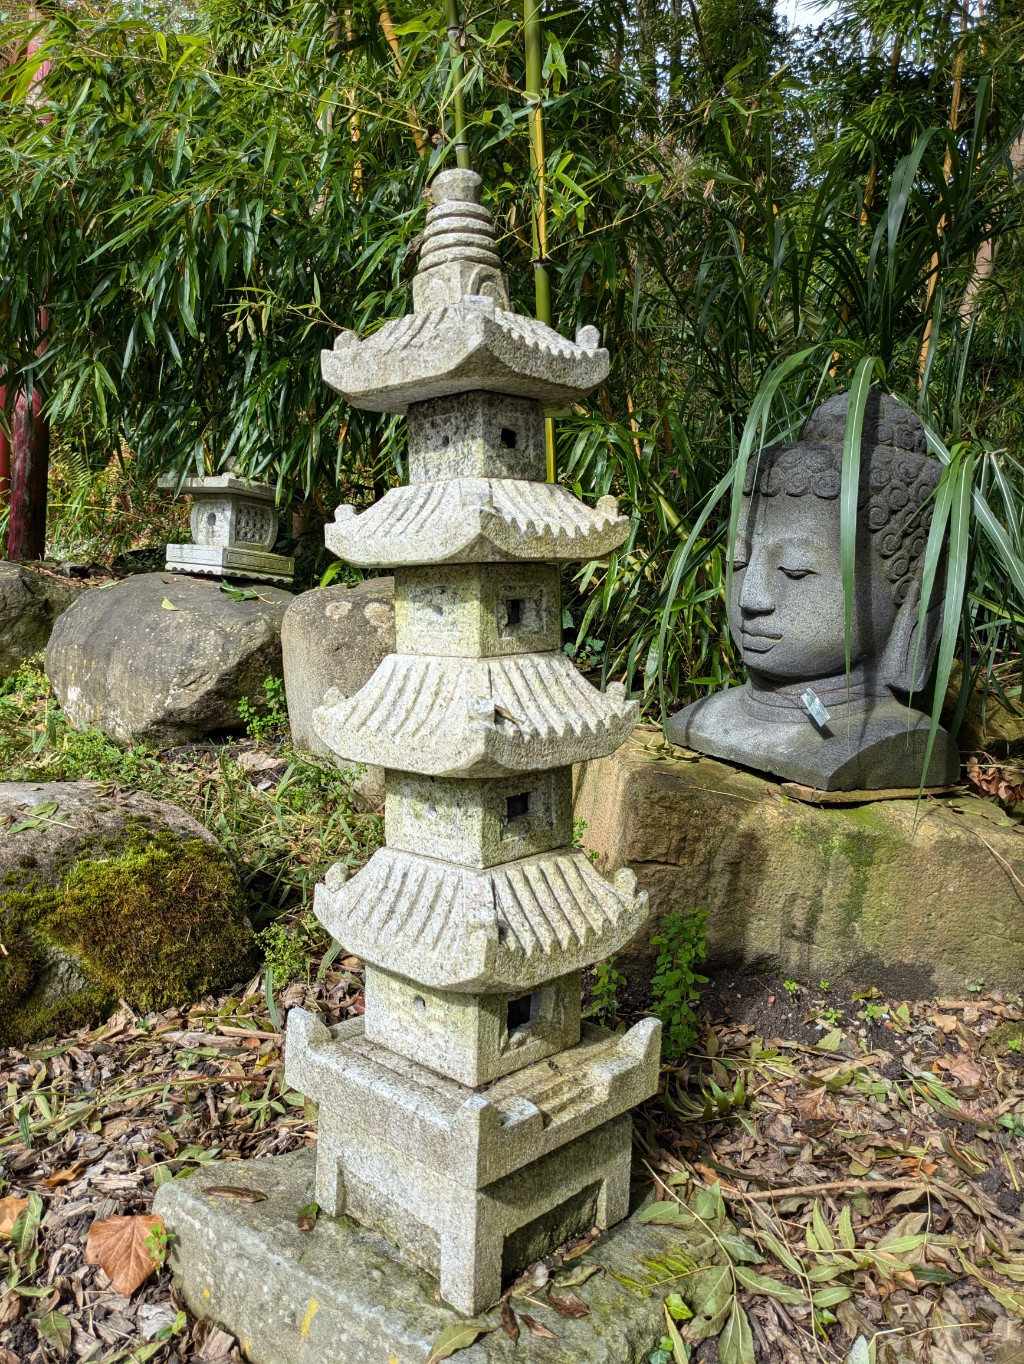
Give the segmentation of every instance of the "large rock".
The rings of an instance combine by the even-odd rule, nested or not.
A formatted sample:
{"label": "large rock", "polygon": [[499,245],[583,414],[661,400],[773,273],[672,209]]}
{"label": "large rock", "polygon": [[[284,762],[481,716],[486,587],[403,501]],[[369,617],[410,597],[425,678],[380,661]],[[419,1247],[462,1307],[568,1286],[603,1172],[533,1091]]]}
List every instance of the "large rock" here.
{"label": "large rock", "polygon": [[705,908],[711,965],[773,968],[798,980],[851,978],[906,998],[962,989],[978,979],[1014,990],[1024,988],[1024,833],[995,803],[970,796],[930,800],[884,799],[856,804],[817,806],[789,798],[782,784],[664,744],[656,731],[639,730],[616,754],[582,768],[577,777],[576,816],[586,823],[582,842],[599,853],[602,870],[629,865],[650,895],[652,914],[647,927],[619,956],[626,977],[646,975],[653,961],[648,939],[662,914]]}
{"label": "large rock", "polygon": [[189,742],[212,732],[241,728],[238,701],[247,697],[260,704],[266,677],[281,674],[280,624],[292,593],[262,584],[254,598],[238,600],[209,580],[154,572],[125,579],[110,588],[90,591],[59,619],[46,650],[46,672],[70,722],[78,728],[96,727],[118,742],[140,741],[158,749]]}
{"label": "large rock", "polygon": [[[338,585],[310,590],[294,598],[285,613],[281,630],[284,677],[292,741],[297,746],[328,757],[330,750],[314,729],[312,715],[332,687],[349,697],[360,689],[395,646],[394,580],[391,576],[365,580],[353,586]],[[358,786],[370,800],[383,795],[383,769],[368,767]]]}
{"label": "large rock", "polygon": [[16,1043],[70,1029],[98,1019],[121,999],[144,1011],[188,1002],[243,977],[253,964],[253,943],[242,888],[227,856],[206,829],[185,812],[142,793],[113,796],[105,783],[0,783],[0,938],[7,952],[0,955],[0,1044]]}
{"label": "large rock", "polygon": [[14,672],[23,662],[45,649],[55,622],[78,598],[82,589],[70,586],[39,570],[22,564],[0,561],[0,680]]}

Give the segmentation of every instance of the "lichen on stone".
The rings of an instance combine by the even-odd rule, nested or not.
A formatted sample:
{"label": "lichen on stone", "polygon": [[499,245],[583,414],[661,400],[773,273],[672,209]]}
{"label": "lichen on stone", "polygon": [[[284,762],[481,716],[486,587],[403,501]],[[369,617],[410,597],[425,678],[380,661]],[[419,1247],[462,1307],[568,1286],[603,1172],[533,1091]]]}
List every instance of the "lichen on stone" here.
{"label": "lichen on stone", "polygon": [[[121,1000],[144,1012],[189,1002],[242,977],[254,962],[253,936],[245,914],[244,896],[227,856],[203,838],[181,840],[168,833],[142,833],[136,824],[114,848],[103,848],[65,868],[59,885],[48,885],[28,874],[0,899],[0,933],[7,955],[0,954],[0,1044],[18,1043],[93,1022]],[[74,982],[70,990],[52,988],[54,974]]]}

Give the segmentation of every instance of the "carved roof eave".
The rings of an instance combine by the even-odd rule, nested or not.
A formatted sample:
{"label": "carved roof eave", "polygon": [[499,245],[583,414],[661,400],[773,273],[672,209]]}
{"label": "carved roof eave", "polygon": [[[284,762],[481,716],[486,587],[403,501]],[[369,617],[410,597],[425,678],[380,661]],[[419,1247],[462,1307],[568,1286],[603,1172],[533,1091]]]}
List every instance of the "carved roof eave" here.
{"label": "carved roof eave", "polygon": [[362,515],[344,505],[335,510],[336,521],[325,526],[325,542],[333,554],[357,566],[376,568],[455,563],[586,561],[603,557],[621,544],[629,534],[630,519],[619,514],[615,497],[602,497],[592,509],[561,485],[519,480],[474,477],[413,484],[390,490]]}
{"label": "carved roof eave", "polygon": [[378,967],[411,978],[431,988],[461,991],[527,991],[558,976],[590,965],[612,953],[633,935],[647,915],[647,893],[637,890],[635,874],[623,868],[610,880],[600,875],[582,850],[566,849],[531,856],[485,870],[472,869],[414,853],[382,847],[359,873],[335,889],[320,883],[315,892],[316,917],[348,951]]}
{"label": "carved roof eave", "polygon": [[234,495],[275,504],[277,500],[277,490],[273,485],[246,479],[230,473],[185,478],[180,484],[176,475],[161,475],[157,482],[161,492],[169,492],[195,496],[215,496]]}
{"label": "carved roof eave", "polygon": [[392,654],[384,659],[368,682],[350,699],[330,691],[313,715],[315,732],[344,761],[376,765],[435,777],[486,777],[566,766],[608,755],[627,739],[638,721],[639,705],[627,699],[622,684],[614,683],[603,693],[583,678],[563,653],[544,653],[480,659]]}
{"label": "carved roof eave", "polygon": [[389,322],[361,341],[352,331],[340,332],[333,349],[321,351],[322,375],[327,384],[356,408],[404,414],[410,404],[477,389],[529,398],[554,408],[581,400],[608,376],[609,354],[604,348],[577,344],[537,320],[497,307],[492,297],[465,296],[452,306],[408,315]]}

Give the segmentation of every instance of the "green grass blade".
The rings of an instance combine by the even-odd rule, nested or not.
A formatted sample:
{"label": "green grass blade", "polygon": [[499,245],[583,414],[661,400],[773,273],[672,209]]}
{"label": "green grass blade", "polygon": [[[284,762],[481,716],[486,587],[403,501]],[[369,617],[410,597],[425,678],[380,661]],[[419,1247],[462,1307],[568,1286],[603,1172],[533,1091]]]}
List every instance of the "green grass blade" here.
{"label": "green grass blade", "polygon": [[873,355],[860,360],[855,371],[849,394],[842,459],[840,503],[840,545],[841,573],[844,595],[845,647],[845,663],[848,688],[851,669],[852,623],[861,457],[861,445],[865,410],[876,360]]}
{"label": "green grass blade", "polygon": [[969,532],[974,473],[974,454],[962,450],[953,469],[951,480],[951,500],[946,572],[946,588],[941,632],[934,677],[934,696],[930,726],[921,777],[921,791],[925,785],[939,725],[941,710],[948,686],[958,635],[958,624],[963,604],[970,556],[970,541]]}

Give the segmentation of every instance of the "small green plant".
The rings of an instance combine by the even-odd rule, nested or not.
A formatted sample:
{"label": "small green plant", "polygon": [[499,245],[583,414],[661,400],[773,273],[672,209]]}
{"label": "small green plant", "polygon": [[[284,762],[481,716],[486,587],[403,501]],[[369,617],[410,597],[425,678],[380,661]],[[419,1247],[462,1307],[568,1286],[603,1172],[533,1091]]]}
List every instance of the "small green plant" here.
{"label": "small green plant", "polygon": [[594,979],[590,988],[590,1004],[586,1014],[605,1026],[610,1023],[617,1017],[619,1008],[619,992],[624,989],[627,983],[625,978],[615,967],[616,958],[612,957],[605,961],[597,963],[594,969]]}
{"label": "small green plant", "polygon": [[257,935],[257,942],[264,953],[264,964],[267,971],[273,973],[275,988],[282,988],[295,979],[309,979],[311,959],[320,954],[328,947],[328,937],[313,913],[307,913],[299,923],[274,922]]}
{"label": "small green plant", "polygon": [[1018,1054],[1024,1052],[1024,1037],[1019,1036],[1011,1038],[1007,1041],[1007,1049]]}
{"label": "small green plant", "polygon": [[150,1254],[158,1269],[162,1269],[166,1263],[172,1235],[162,1226],[154,1223],[145,1241],[145,1247]]}
{"label": "small green plant", "polygon": [[572,846],[579,848],[585,852],[590,862],[595,863],[599,860],[599,853],[595,850],[586,846],[583,840],[583,836],[589,826],[583,818],[573,818]]}
{"label": "small green plant", "polygon": [[977,978],[968,982],[966,987],[969,993],[980,993],[984,989],[986,982],[985,978]]}
{"label": "small green plant", "polygon": [[832,1006],[823,1008],[819,1011],[818,1016],[819,1020],[825,1023],[832,1028],[840,1026],[843,1018],[842,1012],[839,1008]]}
{"label": "small green plant", "polygon": [[800,983],[791,979],[783,980],[783,989],[789,994],[791,998],[795,998],[801,989]]}
{"label": "small green plant", "polygon": [[828,992],[831,988],[832,983],[829,979],[821,978],[818,983],[819,989],[823,992]]}
{"label": "small green plant", "polygon": [[1001,1116],[999,1120],[1000,1125],[1005,1128],[1012,1138],[1018,1140],[1024,1138],[1024,1121],[1018,1113],[1008,1113]]}
{"label": "small green plant", "polygon": [[860,1013],[861,1017],[870,1022],[877,1022],[882,1020],[887,1017],[888,1011],[885,1005],[872,1002],[867,1002],[864,1008]]}
{"label": "small green plant", "polygon": [[699,987],[707,982],[707,978],[696,971],[693,965],[706,957],[706,911],[695,910],[685,916],[673,912],[663,917],[659,930],[651,939],[652,945],[658,952],[655,971],[651,981],[653,1011],[663,1024],[663,1053],[667,1059],[679,1058],[691,1046],[697,1035],[697,1021],[693,1006],[699,997]]}
{"label": "small green plant", "polygon": [[288,720],[283,679],[271,675],[262,683],[263,703],[254,702],[249,698],[242,698],[238,704],[238,713],[248,735],[259,743],[263,743],[286,728]]}

